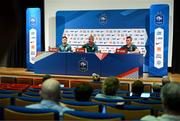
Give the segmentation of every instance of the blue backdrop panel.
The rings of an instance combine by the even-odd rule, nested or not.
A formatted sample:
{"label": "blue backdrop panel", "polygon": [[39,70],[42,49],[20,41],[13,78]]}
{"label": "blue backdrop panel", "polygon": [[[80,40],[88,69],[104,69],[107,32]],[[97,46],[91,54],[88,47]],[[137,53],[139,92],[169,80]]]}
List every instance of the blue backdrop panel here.
{"label": "blue backdrop panel", "polygon": [[125,73],[132,69],[139,67],[140,71],[140,75],[138,76],[142,76],[143,72],[142,73],[143,64],[144,60],[143,62],[143,55],[137,54],[124,54],[120,55],[116,54],[108,54],[108,56],[104,59],[101,61],[102,66],[101,67],[101,74],[104,76],[116,76],[120,74]]}
{"label": "blue backdrop panel", "polygon": [[[123,10],[98,10],[78,11],[57,11],[56,14],[56,41],[57,47],[60,43],[61,45],[61,38],[64,31],[64,29],[118,29],[145,28],[148,32],[149,30],[149,10],[147,9],[127,9]],[[106,21],[102,21],[99,19],[103,16],[107,17],[106,18]]]}
{"label": "blue backdrop panel", "polygon": [[28,70],[32,70],[34,69],[33,67],[35,60],[36,55],[38,51],[41,51],[41,12],[39,8],[27,8],[26,13],[26,66]]}
{"label": "blue backdrop panel", "polygon": [[55,53],[51,55],[36,62],[34,66],[36,67],[34,67],[35,69],[35,73],[40,73],[44,74],[42,73],[49,74],[60,74],[65,75],[66,73],[66,53],[60,53],[62,54],[56,53]]}
{"label": "blue backdrop panel", "polygon": [[[67,73],[65,74],[70,75],[74,75],[91,76],[93,72],[94,73],[100,74],[101,73],[100,68],[100,61],[97,56],[93,53],[87,53],[89,54],[84,53],[80,54],[81,53],[67,53]],[[84,63],[84,67],[83,65]]]}
{"label": "blue backdrop panel", "polygon": [[150,47],[149,54],[149,75],[152,76],[163,76],[168,74],[168,63],[167,65],[168,59],[168,34],[169,28],[168,30],[169,22],[169,6],[167,5],[161,4],[163,5],[152,5],[150,9],[150,24],[151,22],[150,29],[150,34],[149,49]]}

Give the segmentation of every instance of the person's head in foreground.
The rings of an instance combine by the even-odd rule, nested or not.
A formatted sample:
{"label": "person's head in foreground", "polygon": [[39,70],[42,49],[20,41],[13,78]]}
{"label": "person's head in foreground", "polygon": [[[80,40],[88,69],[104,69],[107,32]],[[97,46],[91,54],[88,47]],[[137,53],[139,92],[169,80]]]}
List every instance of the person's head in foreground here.
{"label": "person's head in foreground", "polygon": [[161,92],[161,96],[160,94],[162,102],[165,113],[177,115],[180,115],[180,83],[174,82],[170,83],[169,83],[162,87]]}
{"label": "person's head in foreground", "polygon": [[141,96],[142,92],[143,94],[144,89],[144,85],[142,81],[138,80],[137,80],[133,82],[132,87],[132,95],[135,96]]}
{"label": "person's head in foreground", "polygon": [[170,83],[170,78],[167,76],[163,76],[162,81],[162,86],[167,85],[165,84]]}
{"label": "person's head in foreground", "polygon": [[109,77],[105,79],[102,86],[102,90],[105,95],[114,96],[115,96],[117,91],[118,91],[120,84],[118,83],[120,83],[118,79],[119,78],[113,77]]}
{"label": "person's head in foreground", "polygon": [[59,103],[60,94],[60,90],[59,83],[58,81],[52,78],[45,80],[42,85],[40,92],[40,97],[41,95],[42,99],[46,100],[50,100],[55,102],[58,103]]}
{"label": "person's head in foreground", "polygon": [[161,116],[156,117],[154,116],[149,115],[142,118],[141,120],[144,121],[180,121],[180,83],[174,82],[172,82],[167,84],[162,87],[160,96],[162,101],[163,111],[164,109],[164,114]]}
{"label": "person's head in foreground", "polygon": [[90,101],[91,95],[93,91],[93,89],[89,84],[83,83],[78,85],[77,85],[75,89],[75,97],[76,101]]}

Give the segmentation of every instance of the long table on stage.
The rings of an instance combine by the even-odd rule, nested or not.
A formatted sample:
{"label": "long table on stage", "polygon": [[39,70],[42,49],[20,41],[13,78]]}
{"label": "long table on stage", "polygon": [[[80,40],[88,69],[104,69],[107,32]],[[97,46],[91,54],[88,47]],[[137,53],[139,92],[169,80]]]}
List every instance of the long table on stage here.
{"label": "long table on stage", "polygon": [[110,76],[114,76],[128,78],[137,78],[142,76],[143,74],[143,55],[141,54],[122,54],[102,53],[68,53],[48,52],[44,52],[38,56],[34,65],[34,69],[35,73],[46,74],[51,74],[70,75],[87,76],[91,76],[93,72],[94,73],[100,74],[100,75],[105,77]]}

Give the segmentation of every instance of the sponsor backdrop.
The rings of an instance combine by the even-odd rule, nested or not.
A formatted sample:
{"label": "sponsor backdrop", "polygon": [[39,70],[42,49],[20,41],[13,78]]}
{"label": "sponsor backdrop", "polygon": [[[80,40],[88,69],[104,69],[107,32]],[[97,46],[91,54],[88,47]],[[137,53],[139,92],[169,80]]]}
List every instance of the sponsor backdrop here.
{"label": "sponsor backdrop", "polygon": [[[58,47],[61,43],[61,37],[65,34],[68,38],[68,43],[72,45],[73,50],[80,47],[84,44],[88,42],[88,37],[92,34],[95,38],[95,42],[98,46],[99,51],[103,53],[114,53],[116,49],[121,47],[121,46],[126,44],[125,40],[126,36],[132,36],[134,44],[138,47],[140,51],[144,56],[144,65],[143,72],[149,72],[151,76],[160,76],[167,75],[167,70],[168,36],[168,23],[169,17],[168,19],[169,12],[168,5],[154,5],[149,9],[135,9],[113,10],[99,10],[77,11],[57,11],[56,16],[56,46]],[[161,44],[155,44],[159,42]]]}
{"label": "sponsor backdrop", "polygon": [[149,54],[149,75],[152,76],[160,76],[167,75],[168,71],[168,35],[169,17],[169,6],[167,5],[152,5],[150,9],[150,34],[149,49],[150,47]]}
{"label": "sponsor backdrop", "polygon": [[26,11],[26,66],[28,70],[33,70],[33,65],[35,62],[35,58],[36,56],[38,51],[41,51],[41,32],[40,27],[41,29],[40,17],[41,19],[40,13],[40,9],[38,8],[28,8]]}

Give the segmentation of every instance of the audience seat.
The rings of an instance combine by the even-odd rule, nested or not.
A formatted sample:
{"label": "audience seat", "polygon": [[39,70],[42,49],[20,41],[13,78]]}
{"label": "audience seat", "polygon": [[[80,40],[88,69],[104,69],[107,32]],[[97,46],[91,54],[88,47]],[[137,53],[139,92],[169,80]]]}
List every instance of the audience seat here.
{"label": "audience seat", "polygon": [[41,109],[31,109],[23,107],[15,106],[8,106],[4,108],[4,120],[59,120],[59,112],[54,110],[46,109],[47,110]]}
{"label": "audience seat", "polygon": [[139,119],[138,120],[144,116],[152,114],[151,113],[151,108],[146,106],[140,106],[126,105],[118,106],[115,104],[107,104],[106,107],[106,112],[109,113],[123,114],[125,115],[125,119],[128,120],[135,120]]}
{"label": "audience seat", "polygon": [[1,77],[1,83],[7,83],[12,84],[16,83],[16,78],[14,77]]}
{"label": "audience seat", "polygon": [[70,100],[74,101],[75,99],[75,95],[69,94],[62,94],[61,97],[62,100]]}
{"label": "audience seat", "polygon": [[0,90],[0,96],[10,96],[17,97],[19,94],[19,92],[11,90]]}
{"label": "audience seat", "polygon": [[42,98],[38,98],[26,97],[23,96],[15,98],[15,105],[18,106],[24,106],[37,103],[40,103],[41,99]]}
{"label": "audience seat", "polygon": [[85,121],[89,120],[94,121],[92,120],[99,121],[97,120],[102,121],[112,121],[110,120],[115,121],[120,121],[124,119],[125,118],[123,114],[106,114],[91,112],[75,111],[66,111],[65,113],[64,111],[63,119],[66,120],[80,120]]}
{"label": "audience seat", "polygon": [[32,85],[33,83],[33,79],[31,78],[23,78],[17,77],[16,79],[16,83],[19,84],[28,84]]}
{"label": "audience seat", "polygon": [[40,89],[41,88],[34,88],[30,87],[25,91],[28,92],[39,93]]}
{"label": "audience seat", "polygon": [[72,101],[65,100],[61,101],[61,103],[62,104],[70,108],[81,111],[94,112],[99,112],[100,103],[99,105],[99,103],[89,102],[84,102]]}
{"label": "audience seat", "polygon": [[2,95],[4,96],[0,95],[0,106],[7,106],[13,104],[13,97],[12,96]]}
{"label": "audience seat", "polygon": [[125,91],[129,91],[130,89],[130,84],[128,83],[120,83],[120,88],[119,86],[120,90]]}
{"label": "audience seat", "polygon": [[160,100],[135,100],[131,102],[132,105],[143,106],[148,106],[152,108],[152,114],[156,116],[158,115],[158,112],[162,110],[162,104]]}
{"label": "audience seat", "polygon": [[38,85],[42,83],[42,78],[33,78],[33,85]]}
{"label": "audience seat", "polygon": [[24,96],[34,98],[40,98],[40,94],[38,93],[29,92],[25,92],[21,94],[23,95],[21,96]]}
{"label": "audience seat", "polygon": [[144,84],[144,92],[152,92],[152,85],[150,84]]}

